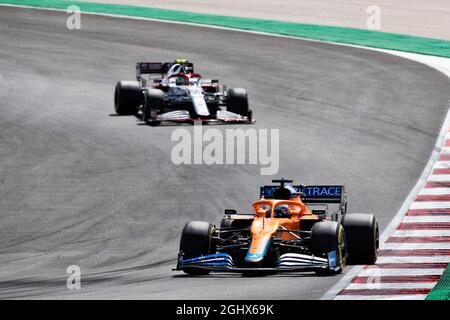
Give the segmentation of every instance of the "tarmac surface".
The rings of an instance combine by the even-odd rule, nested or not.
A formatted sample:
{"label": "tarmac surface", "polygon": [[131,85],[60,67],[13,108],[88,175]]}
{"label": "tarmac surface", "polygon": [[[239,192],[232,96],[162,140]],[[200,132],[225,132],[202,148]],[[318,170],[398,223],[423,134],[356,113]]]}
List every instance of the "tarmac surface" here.
{"label": "tarmac surface", "polygon": [[[313,273],[252,277],[223,273],[192,279],[179,272],[173,272],[182,228],[189,220],[204,220],[219,224],[224,208],[237,208],[241,213],[250,211],[250,203],[258,198],[260,186],[282,176],[306,184],[346,184],[349,194],[349,212],[368,212],[376,214],[382,229],[388,224],[419,177],[429,157],[448,107],[450,84],[446,76],[422,64],[378,52],[336,45],[182,25],[82,15],[82,30],[67,30],[65,13],[0,7],[0,80],[0,220],[0,298],[87,299],[91,298],[166,299],[318,299],[342,276],[318,277]],[[257,123],[244,126],[213,126],[223,132],[227,129],[280,129],[280,173],[262,177],[259,165],[174,165],[171,160],[173,126],[153,127],[145,125],[135,117],[120,117],[113,114],[113,91],[117,80],[134,80],[136,61],[170,61],[176,58],[188,58],[196,64],[196,71],[208,78],[217,78],[230,87],[246,87]],[[68,290],[66,268],[78,264],[82,272],[82,290]],[[193,126],[182,127],[193,133]]]}

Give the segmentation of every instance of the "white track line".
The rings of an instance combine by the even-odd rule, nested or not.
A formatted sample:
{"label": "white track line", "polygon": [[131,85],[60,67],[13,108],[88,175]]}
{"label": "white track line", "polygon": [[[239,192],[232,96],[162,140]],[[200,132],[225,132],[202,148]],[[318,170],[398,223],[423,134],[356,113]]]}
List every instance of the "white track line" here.
{"label": "white track line", "polygon": [[450,210],[450,202],[446,202],[440,201],[442,202],[432,201],[416,201],[418,202],[413,202],[410,207],[410,209],[436,209],[441,208],[441,209],[445,208],[449,208]]}
{"label": "white track line", "polygon": [[[406,256],[402,257],[398,256],[382,256],[377,259],[377,263],[450,263],[450,256]],[[417,269],[420,270],[422,269]]]}
{"label": "white track line", "polygon": [[450,249],[450,242],[432,242],[428,243],[383,243],[381,249],[393,250],[397,249],[398,250],[403,250],[424,249]]}
{"label": "white track line", "polygon": [[430,175],[428,179],[428,181],[437,182],[450,182],[450,175],[446,174],[440,174],[436,175]]}
{"label": "white track line", "polygon": [[408,223],[427,222],[437,222],[435,223],[444,222],[450,222],[450,215],[440,215],[438,216],[407,216],[401,221],[404,223]]}
{"label": "white track line", "polygon": [[391,235],[394,237],[423,237],[442,236],[450,236],[450,230],[397,230]]}
{"label": "white track line", "polygon": [[435,169],[445,169],[450,168],[450,161],[437,161],[433,167]]}
{"label": "white track line", "polygon": [[419,195],[450,195],[450,188],[422,188],[424,189],[420,190]]}
{"label": "white track line", "polygon": [[435,282],[413,282],[391,283],[352,283],[345,289],[401,289],[418,289],[422,288],[427,289],[431,289],[436,285],[437,281]]}
{"label": "white track line", "polygon": [[410,294],[412,295],[389,295],[391,296],[383,295],[342,295],[336,296],[335,300],[423,300],[425,299],[427,295],[425,294],[420,294],[414,295]]}
{"label": "white track line", "polygon": [[[407,276],[430,275],[442,275],[445,270],[444,268],[415,269],[411,268],[411,269],[407,268],[403,269],[384,269],[376,267],[376,264],[367,269],[363,269],[361,273],[357,276],[368,277],[374,277],[374,278],[382,276]],[[376,261],[380,264],[381,262]]]}

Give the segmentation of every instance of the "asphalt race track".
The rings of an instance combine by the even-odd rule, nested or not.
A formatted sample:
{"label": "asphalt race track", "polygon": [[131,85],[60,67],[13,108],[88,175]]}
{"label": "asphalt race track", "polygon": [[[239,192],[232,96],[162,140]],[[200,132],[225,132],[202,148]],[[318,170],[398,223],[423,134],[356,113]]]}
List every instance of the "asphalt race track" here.
{"label": "asphalt race track", "polygon": [[[318,277],[313,274],[288,274],[246,278],[238,274],[215,274],[199,278],[188,278],[183,273],[173,272],[182,226],[190,220],[204,220],[219,223],[224,208],[237,208],[241,213],[250,209],[250,203],[258,198],[259,186],[281,176],[305,183],[345,184],[349,192],[349,212],[375,212],[383,229],[388,224],[419,177],[429,157],[448,107],[449,82],[443,74],[423,65],[382,53],[335,45],[173,24],[82,15],[82,30],[67,30],[65,13],[0,7],[0,298],[46,298],[243,299],[318,299],[342,276]],[[113,111],[113,89],[118,80],[133,80],[136,61],[169,61],[179,57],[191,59],[205,77],[218,79],[231,87],[247,87],[257,124],[250,126],[235,126],[231,128],[280,129],[280,172],[275,176],[261,176],[258,165],[174,165],[170,159],[174,126],[156,127],[145,126],[135,117],[117,117]],[[77,264],[82,270],[82,290],[66,290],[66,267]],[[220,131],[231,127],[216,126]]]}

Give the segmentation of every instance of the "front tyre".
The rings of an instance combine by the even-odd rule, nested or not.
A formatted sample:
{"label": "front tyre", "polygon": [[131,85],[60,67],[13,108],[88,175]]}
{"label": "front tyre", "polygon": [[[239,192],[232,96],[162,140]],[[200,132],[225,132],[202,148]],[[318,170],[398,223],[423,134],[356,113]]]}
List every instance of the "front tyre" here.
{"label": "front tyre", "polygon": [[132,115],[137,113],[137,107],[143,103],[143,97],[141,88],[138,82],[132,81],[119,81],[115,87],[114,102],[115,112],[119,115]]}
{"label": "front tyre", "polygon": [[[212,237],[215,230],[214,226],[210,223],[199,221],[192,221],[187,223],[183,229],[180,242],[180,252],[183,252],[183,259],[187,259],[209,254],[213,252],[213,248]],[[210,273],[210,270],[203,269],[199,268],[189,267],[182,270],[189,275],[205,275]]]}
{"label": "front tyre", "polygon": [[315,272],[322,275],[332,275],[341,273],[345,267],[346,263],[347,250],[346,243],[346,236],[342,225],[335,221],[322,221],[314,224],[311,231],[311,251],[314,256],[321,257],[327,257],[329,252],[336,251],[336,268],[332,269],[328,267],[321,269],[316,269]]}
{"label": "front tyre", "polygon": [[249,110],[248,98],[246,90],[242,88],[232,88],[227,91],[227,111],[242,115],[242,116],[246,116],[250,118],[252,117],[252,113],[250,109]]}
{"label": "front tyre", "polygon": [[373,264],[376,262],[379,245],[379,231],[378,224],[374,215],[370,214],[353,213],[344,215],[341,222],[344,228],[347,237],[348,245],[349,263],[354,264]]}
{"label": "front tyre", "polygon": [[157,117],[158,113],[164,112],[165,102],[165,95],[163,91],[159,89],[149,89],[145,91],[144,98],[143,117],[143,121],[147,122],[154,125],[161,123],[157,121]]}

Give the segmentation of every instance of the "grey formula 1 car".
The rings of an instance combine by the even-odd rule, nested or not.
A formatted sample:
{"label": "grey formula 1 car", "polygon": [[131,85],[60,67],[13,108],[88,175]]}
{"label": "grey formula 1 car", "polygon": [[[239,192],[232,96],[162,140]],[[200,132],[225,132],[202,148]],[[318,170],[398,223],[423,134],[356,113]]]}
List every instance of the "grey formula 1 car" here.
{"label": "grey formula 1 car", "polygon": [[245,89],[239,88],[228,89],[217,80],[203,79],[201,75],[194,72],[194,64],[184,59],[178,59],[173,62],[139,62],[136,66],[136,75],[137,81],[120,81],[116,84],[114,101],[116,113],[120,115],[138,115],[144,121],[152,125],[157,125],[163,122],[189,122],[200,121],[204,123],[253,123],[252,112],[249,108],[247,93]]}

